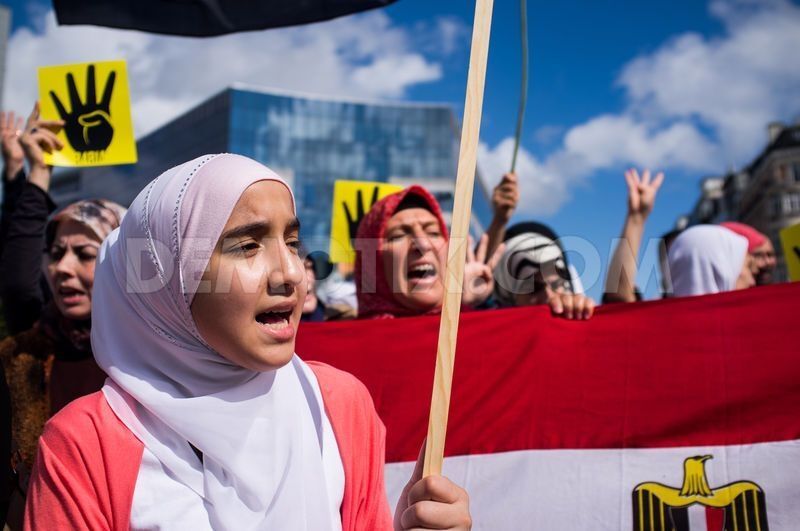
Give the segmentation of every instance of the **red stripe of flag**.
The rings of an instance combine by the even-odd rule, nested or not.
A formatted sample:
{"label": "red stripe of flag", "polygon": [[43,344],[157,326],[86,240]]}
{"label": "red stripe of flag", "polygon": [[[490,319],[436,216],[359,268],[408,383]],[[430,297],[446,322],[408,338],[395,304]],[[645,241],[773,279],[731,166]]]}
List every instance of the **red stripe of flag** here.
{"label": "red stripe of flag", "polygon": [[[646,448],[744,444],[800,438],[800,353],[797,336],[797,302],[800,298],[800,283],[704,297],[602,307],[589,322],[571,322],[550,317],[545,307],[464,313],[460,327],[446,455],[460,455],[531,449]],[[356,375],[369,389],[387,429],[387,462],[415,460],[426,429],[439,323],[436,317],[301,325],[296,352],[303,358],[324,361]]]}
{"label": "red stripe of flag", "polygon": [[706,507],[706,527],[708,531],[725,531],[724,526],[724,516],[725,514],[724,509],[718,508]]}

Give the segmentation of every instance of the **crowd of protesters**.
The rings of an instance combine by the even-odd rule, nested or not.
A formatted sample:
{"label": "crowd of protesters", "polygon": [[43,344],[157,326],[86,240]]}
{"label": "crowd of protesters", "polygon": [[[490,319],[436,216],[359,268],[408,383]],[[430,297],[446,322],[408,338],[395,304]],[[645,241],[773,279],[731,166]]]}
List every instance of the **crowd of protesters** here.
{"label": "crowd of protesters", "polygon": [[[334,529],[469,528],[467,493],[444,477],[422,479],[417,469],[392,517],[382,491],[382,428],[365,390],[352,377],[323,365],[303,362],[293,355],[294,335],[300,321],[397,318],[439,314],[443,303],[449,231],[436,199],[422,186],[412,186],[377,201],[363,217],[354,236],[360,241],[355,267],[330,264],[316,252],[308,255],[300,245],[295,200],[288,185],[262,164],[236,155],[205,156],[166,171],[139,194],[130,209],[101,198],[57,206],[48,193],[52,169],[44,163],[44,153],[61,149],[60,122],[40,119],[37,106],[25,123],[13,113],[0,115],[3,163],[3,197],[0,239],[0,294],[9,335],[0,342],[3,438],[0,454],[10,466],[2,479],[1,518],[11,529],[57,527],[67,519],[80,518],[88,528],[102,521],[137,529],[177,523],[190,528],[252,527]],[[547,305],[554,318],[585,320],[593,317],[596,303],[583,293],[581,282],[556,231],[534,219],[510,223],[520,201],[520,180],[508,173],[492,192],[494,215],[485,235],[467,245],[462,302],[464,311],[488,311],[504,307]],[[703,295],[770,283],[776,255],[769,239],[745,224],[700,225],[665,235],[660,249],[664,296]],[[628,209],[619,244],[609,260],[603,303],[635,303],[643,298],[636,285],[638,257],[645,227],[665,175],[627,171]],[[134,240],[149,243],[141,279],[126,277]],[[265,415],[275,420],[279,433],[253,435],[252,424]],[[140,463],[124,463],[119,447],[141,457]],[[160,279],[159,290],[142,289],[143,277]],[[278,480],[252,471],[279,466]],[[84,490],[97,493],[93,500],[75,497]],[[86,460],[84,455],[103,455],[105,460]],[[158,500],[172,499],[168,511]]]}

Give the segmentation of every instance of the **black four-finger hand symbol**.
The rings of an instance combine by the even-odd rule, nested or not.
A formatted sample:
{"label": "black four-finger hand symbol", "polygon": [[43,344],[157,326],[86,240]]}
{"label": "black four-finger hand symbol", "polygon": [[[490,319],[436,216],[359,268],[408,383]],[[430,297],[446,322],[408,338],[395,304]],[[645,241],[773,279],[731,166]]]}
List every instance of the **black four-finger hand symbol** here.
{"label": "black four-finger hand symbol", "polygon": [[75,151],[79,152],[96,151],[102,151],[108,148],[112,140],[114,131],[111,120],[109,107],[116,77],[116,73],[112,71],[109,75],[100,101],[97,102],[95,82],[95,65],[89,65],[87,72],[86,101],[82,102],[72,73],[67,75],[67,85],[69,96],[70,112],[67,111],[55,92],[50,91],[50,95],[61,118],[65,123],[65,131],[68,141]]}
{"label": "black four-finger hand symbol", "polygon": [[378,200],[379,187],[375,185],[369,205],[364,205],[363,200],[362,191],[358,189],[356,200],[356,211],[355,215],[352,214],[350,209],[346,202],[343,202],[343,205],[348,224],[349,234],[351,241],[355,239],[357,234],[358,228],[361,221],[365,215]]}

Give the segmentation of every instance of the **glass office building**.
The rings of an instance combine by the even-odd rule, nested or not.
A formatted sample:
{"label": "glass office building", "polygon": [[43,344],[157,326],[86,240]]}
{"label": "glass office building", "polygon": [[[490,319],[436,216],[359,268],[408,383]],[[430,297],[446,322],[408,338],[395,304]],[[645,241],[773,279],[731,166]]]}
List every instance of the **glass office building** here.
{"label": "glass office building", "polygon": [[[140,162],[135,165],[88,169],[82,171],[77,183],[75,177],[55,179],[53,193],[63,200],[84,196],[108,197],[127,205],[151,179],[172,166],[206,153],[231,152],[249,156],[267,165],[289,181],[295,191],[304,238],[320,242],[329,235],[333,182],[340,179],[431,184],[445,211],[451,210],[458,152],[458,126],[452,109],[447,105],[398,102],[372,102],[322,98],[236,86],[216,95],[137,142]],[[490,211],[487,194],[478,180],[475,187],[474,228],[478,232],[489,220]],[[451,183],[450,189],[441,186],[442,181]]]}

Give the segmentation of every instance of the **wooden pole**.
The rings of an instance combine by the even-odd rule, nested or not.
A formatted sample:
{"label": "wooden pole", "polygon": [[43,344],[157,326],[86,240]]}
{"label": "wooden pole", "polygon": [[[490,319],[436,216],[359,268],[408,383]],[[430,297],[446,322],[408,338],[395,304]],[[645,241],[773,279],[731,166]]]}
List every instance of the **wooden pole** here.
{"label": "wooden pole", "polygon": [[424,477],[441,474],[445,442],[461,303],[466,251],[478,146],[493,4],[493,0],[476,0],[475,14],[462,129],[452,222],[445,275],[445,295],[441,317],[437,354],[423,472]]}

